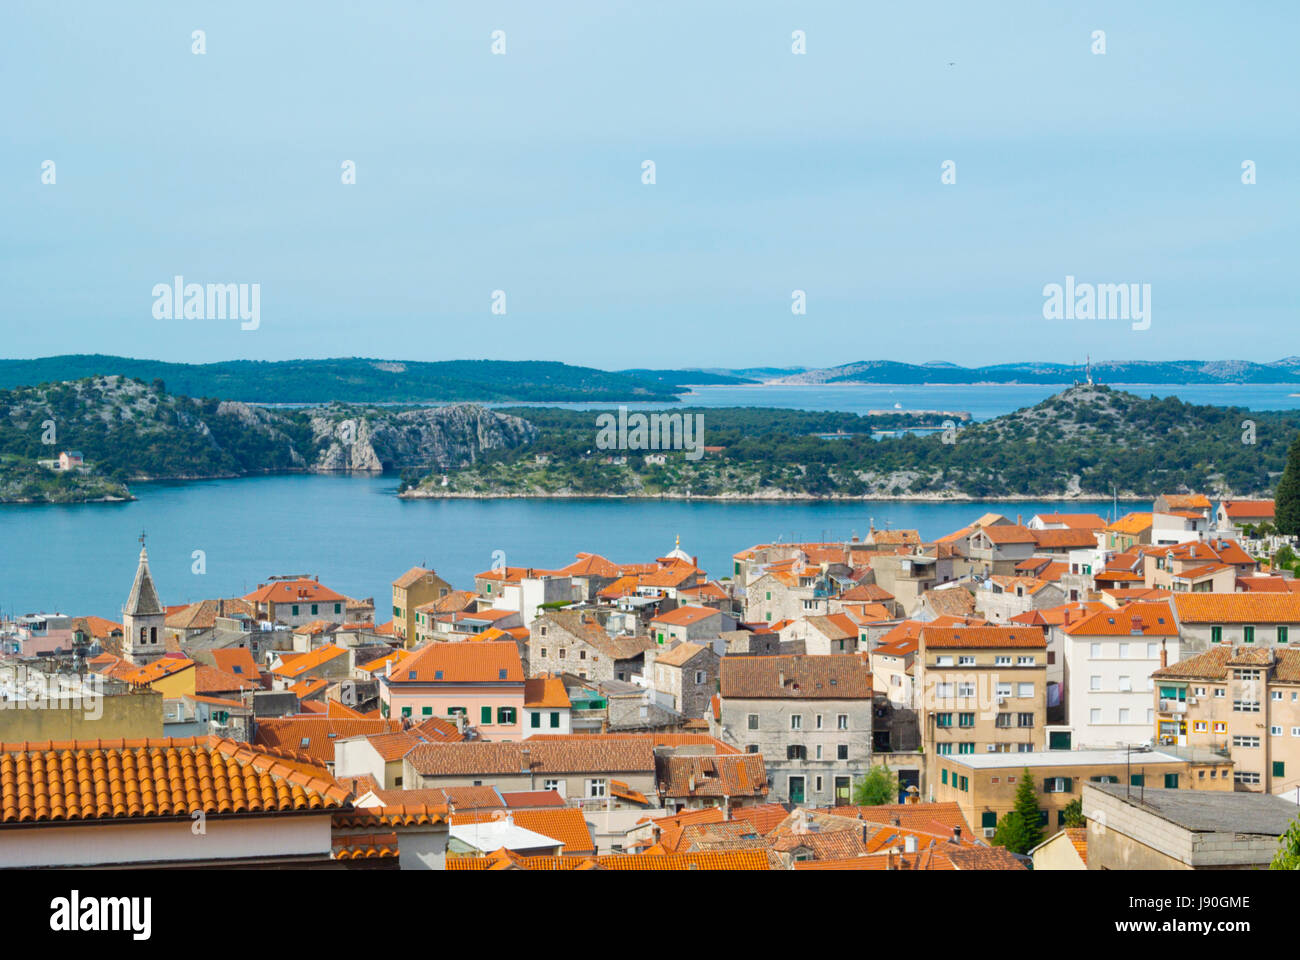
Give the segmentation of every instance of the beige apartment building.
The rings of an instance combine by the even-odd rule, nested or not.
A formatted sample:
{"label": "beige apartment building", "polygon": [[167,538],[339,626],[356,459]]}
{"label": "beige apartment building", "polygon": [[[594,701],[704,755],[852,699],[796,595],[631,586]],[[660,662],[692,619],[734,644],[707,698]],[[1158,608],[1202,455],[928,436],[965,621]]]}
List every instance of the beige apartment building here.
{"label": "beige apartment building", "polygon": [[1222,646],[1155,671],[1156,743],[1218,751],[1232,757],[1235,790],[1278,794],[1300,785],[1300,650],[1271,647],[1248,648]]}
{"label": "beige apartment building", "polygon": [[925,627],[920,630],[914,669],[922,743],[927,765],[927,781],[932,791],[942,763],[952,757],[1027,752],[1045,747],[1047,650],[1044,632],[1037,626],[997,627],[985,626]]}
{"label": "beige apartment building", "polygon": [[435,572],[417,566],[410,569],[392,583],[393,626],[395,635],[407,646],[413,645],[416,635],[416,608],[444,597],[451,591],[451,586]]}
{"label": "beige apartment building", "polygon": [[1046,835],[1064,826],[1064,808],[1082,795],[1084,783],[1129,784],[1136,792],[1147,786],[1162,789],[1232,790],[1231,759],[1202,751],[1173,753],[1139,750],[1057,750],[1014,755],[984,754],[941,757],[936,780],[931,781],[930,794],[933,801],[957,803],[966,819],[985,839],[992,839],[1000,818],[1014,808],[1018,782],[1028,769],[1038,799],[1040,820]]}

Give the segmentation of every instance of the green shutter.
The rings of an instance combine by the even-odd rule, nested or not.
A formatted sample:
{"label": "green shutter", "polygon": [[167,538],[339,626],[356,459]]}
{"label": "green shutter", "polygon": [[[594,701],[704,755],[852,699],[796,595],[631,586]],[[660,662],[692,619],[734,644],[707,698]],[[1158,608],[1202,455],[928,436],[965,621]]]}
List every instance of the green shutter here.
{"label": "green shutter", "polygon": [[299,605],[292,605],[292,615],[296,617],[299,615]]}
{"label": "green shutter", "polygon": [[550,724],[551,728],[558,728],[560,725],[560,714],[557,710],[550,713]]}
{"label": "green shutter", "polygon": [[941,781],[945,786],[948,782],[948,773],[947,769],[941,769]]}
{"label": "green shutter", "polygon": [[1144,786],[1144,775],[1140,774],[1130,774],[1130,786]]}
{"label": "green shutter", "polygon": [[481,724],[490,725],[492,721],[492,708],[489,706],[481,706]]}
{"label": "green shutter", "polygon": [[1164,774],[1164,787],[1167,789],[1178,789],[1179,785],[1179,774],[1176,773]]}
{"label": "green shutter", "polygon": [[1222,627],[1215,626],[1211,628],[1211,643],[1218,643],[1222,642]]}
{"label": "green shutter", "polygon": [[1068,793],[1072,792],[1073,782],[1072,778],[1066,777],[1068,778],[1064,778],[1064,792]]}
{"label": "green shutter", "polygon": [[982,814],[981,821],[982,828],[987,829],[996,827],[997,819],[997,813],[992,811],[987,811]]}
{"label": "green shutter", "polygon": [[1244,643],[1253,643],[1255,638],[1255,630],[1254,626],[1246,626],[1244,629]]}
{"label": "green shutter", "polygon": [[432,716],[433,710],[433,706],[423,706],[421,712],[423,716]]}
{"label": "green shutter", "polygon": [[1285,765],[1283,761],[1272,761],[1272,777],[1279,778],[1284,776]]}
{"label": "green shutter", "polygon": [[530,728],[536,729],[540,727],[540,713],[536,711],[530,711]]}

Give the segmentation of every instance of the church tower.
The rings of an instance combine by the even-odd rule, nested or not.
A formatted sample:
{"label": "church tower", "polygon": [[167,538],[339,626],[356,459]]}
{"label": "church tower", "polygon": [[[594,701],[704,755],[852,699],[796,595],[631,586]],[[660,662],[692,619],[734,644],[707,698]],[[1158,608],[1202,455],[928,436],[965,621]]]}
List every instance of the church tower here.
{"label": "church tower", "polygon": [[126,659],[135,665],[144,665],[162,656],[165,651],[164,637],[166,612],[159,600],[149,568],[147,551],[142,533],[138,568],[129,596],[122,610],[123,624],[123,653]]}

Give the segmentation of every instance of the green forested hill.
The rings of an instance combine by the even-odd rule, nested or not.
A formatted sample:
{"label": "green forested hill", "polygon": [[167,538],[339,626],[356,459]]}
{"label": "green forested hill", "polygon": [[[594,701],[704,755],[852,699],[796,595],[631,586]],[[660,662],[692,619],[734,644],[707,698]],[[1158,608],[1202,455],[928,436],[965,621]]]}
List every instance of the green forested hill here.
{"label": "green forested hill", "polygon": [[150,382],[161,379],[170,393],[260,403],[364,403],[439,401],[506,402],[511,401],[638,401],[675,399],[681,388],[669,383],[656,383],[644,378],[554,362],[466,360],[430,362],[386,361],[360,358],[278,361],[229,361],[204,364],[187,364],[100,355],[70,355],[26,360],[0,360],[0,389],[116,374]]}
{"label": "green forested hill", "polygon": [[[1146,497],[1186,489],[1242,497],[1269,495],[1284,465],[1287,446],[1300,430],[1300,412],[1250,412],[1244,409],[1187,404],[1175,398],[1144,398],[1103,386],[1080,386],[1063,391],[1036,405],[984,422],[944,433],[870,439],[870,430],[908,425],[853,415],[753,409],[673,410],[704,415],[704,445],[723,448],[693,462],[674,452],[665,464],[645,463],[644,451],[596,450],[595,413],[580,411],[523,411],[542,431],[530,447],[493,456],[493,461],[450,474],[447,488],[437,479],[424,482],[418,495],[669,495],[763,497],[892,497],[1050,498],[1063,496]],[[819,436],[840,431],[849,435],[830,439]]]}

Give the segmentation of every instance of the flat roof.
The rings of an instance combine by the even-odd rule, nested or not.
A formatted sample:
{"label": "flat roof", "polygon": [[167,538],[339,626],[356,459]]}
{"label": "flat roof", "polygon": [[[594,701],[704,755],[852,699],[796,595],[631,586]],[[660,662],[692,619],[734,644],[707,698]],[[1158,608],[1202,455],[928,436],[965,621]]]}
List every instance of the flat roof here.
{"label": "flat roof", "polygon": [[[1069,750],[1039,751],[1020,753],[999,753],[947,755],[940,758],[944,761],[979,769],[1120,765],[1129,760],[1135,768],[1143,763],[1173,763],[1184,762],[1186,758],[1159,751],[1126,751],[1122,749],[1105,749],[1101,750]],[[1231,763],[1229,759],[1221,758],[1223,763]]]}
{"label": "flat roof", "polygon": [[1126,790],[1122,784],[1087,784],[1130,805],[1190,831],[1278,836],[1284,834],[1297,813],[1295,804],[1279,796],[1244,792],[1146,788]]}

